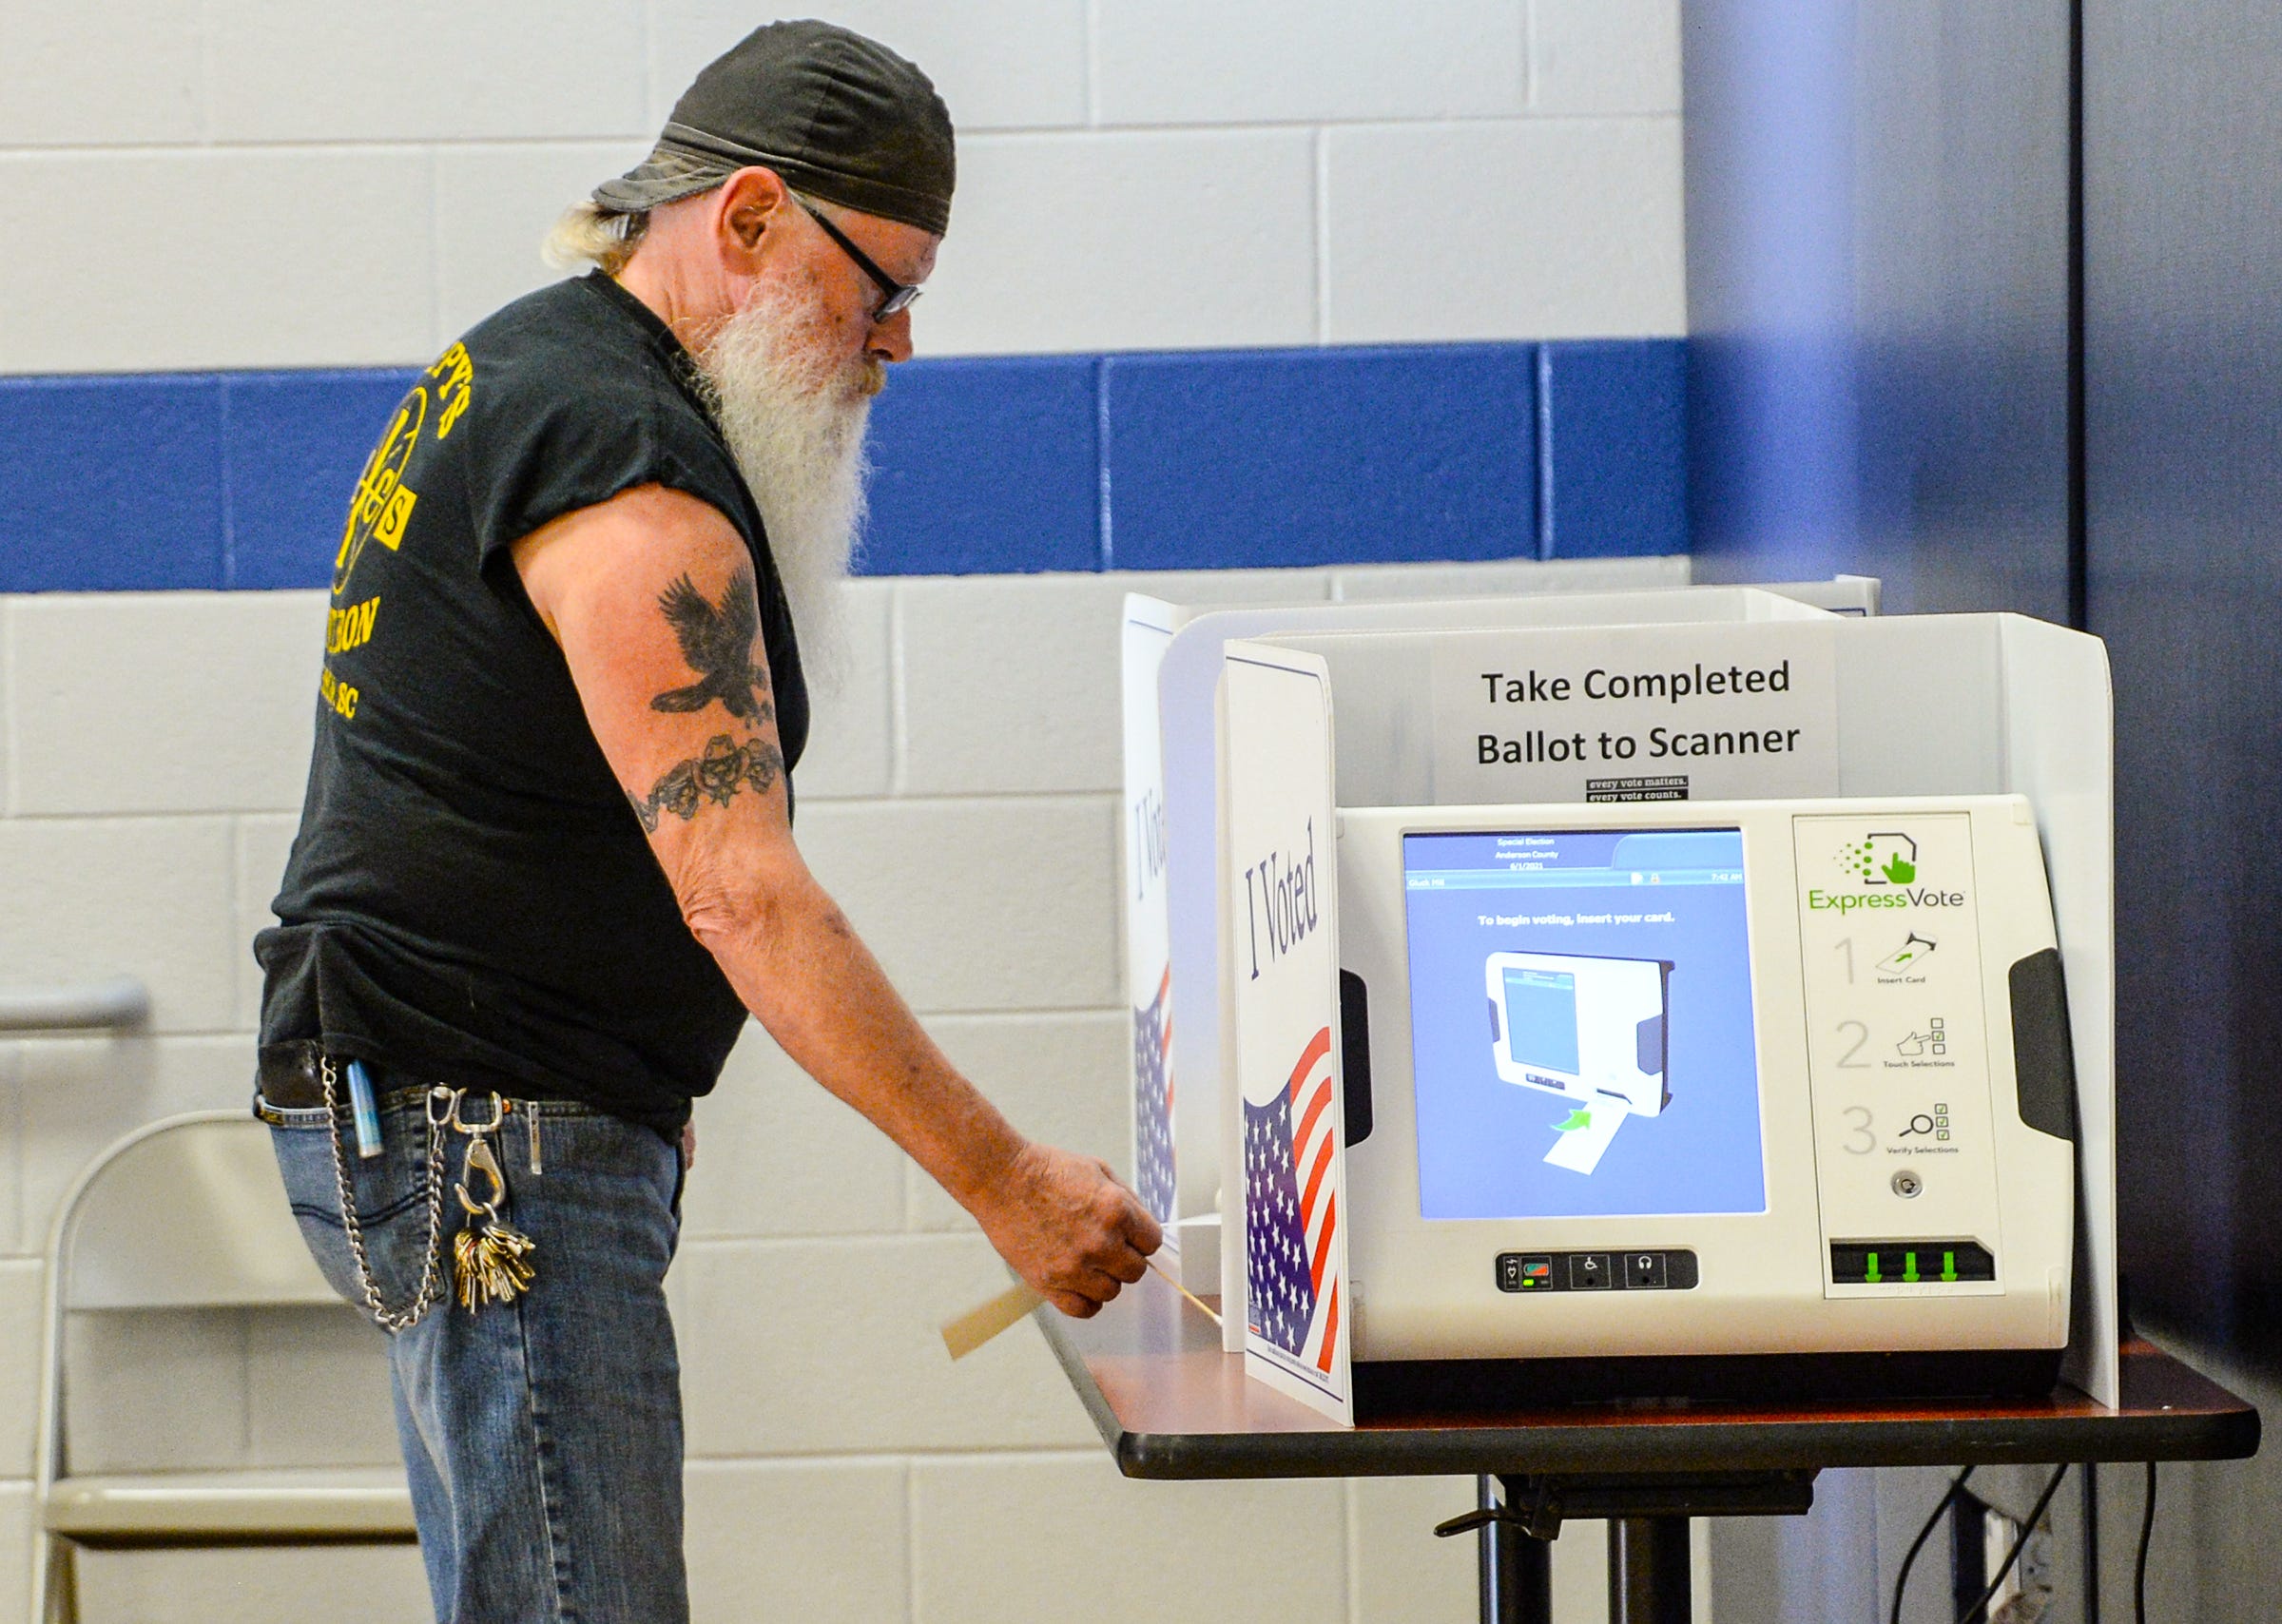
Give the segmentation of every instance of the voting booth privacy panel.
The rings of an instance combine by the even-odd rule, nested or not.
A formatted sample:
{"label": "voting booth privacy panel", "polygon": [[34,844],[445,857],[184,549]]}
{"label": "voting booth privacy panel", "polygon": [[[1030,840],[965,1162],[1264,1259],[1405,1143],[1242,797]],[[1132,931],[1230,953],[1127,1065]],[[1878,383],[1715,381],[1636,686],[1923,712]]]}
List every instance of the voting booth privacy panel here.
{"label": "voting booth privacy panel", "polygon": [[[2059,1368],[2100,1402],[2116,1404],[2110,731],[2106,663],[2098,640],[2017,616],[1847,617],[1765,590],[1699,590],[1194,614],[1138,598],[1128,612],[1129,934],[1134,990],[1136,1169],[1195,1288],[1221,1291],[1248,1370],[1338,1416],[1449,1394],[1567,1395],[1740,1392],[1841,1381],[1858,1392],[2042,1391]],[[1868,610],[1875,596],[1837,586],[1821,595]]]}

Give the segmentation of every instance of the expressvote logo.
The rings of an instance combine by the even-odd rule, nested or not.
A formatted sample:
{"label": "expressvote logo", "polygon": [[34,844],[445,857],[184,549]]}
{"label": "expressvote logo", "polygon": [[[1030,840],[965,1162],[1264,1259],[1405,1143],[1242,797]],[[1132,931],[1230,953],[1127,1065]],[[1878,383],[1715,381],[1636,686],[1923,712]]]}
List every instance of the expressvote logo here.
{"label": "expressvote logo", "polygon": [[1865,885],[1907,885],[1916,879],[1918,846],[1914,839],[1901,832],[1870,833],[1861,841],[1843,845],[1836,856],[1839,866],[1852,877],[1857,873]]}
{"label": "expressvote logo", "polygon": [[1843,914],[1860,909],[1963,906],[1964,893],[1917,883],[1920,869],[1918,841],[1904,831],[1867,833],[1862,840],[1842,844],[1834,855],[1835,865],[1845,878],[1846,889],[1809,888],[1807,904],[1811,911],[1834,911]]}

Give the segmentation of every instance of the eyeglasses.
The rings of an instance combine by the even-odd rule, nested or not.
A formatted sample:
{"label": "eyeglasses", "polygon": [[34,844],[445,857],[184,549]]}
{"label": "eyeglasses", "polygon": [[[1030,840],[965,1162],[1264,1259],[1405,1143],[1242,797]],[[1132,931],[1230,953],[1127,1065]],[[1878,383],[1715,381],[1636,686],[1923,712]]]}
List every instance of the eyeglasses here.
{"label": "eyeglasses", "polygon": [[825,216],[805,199],[795,194],[795,200],[824,232],[882,292],[882,300],[872,313],[871,319],[875,324],[886,321],[908,307],[924,291],[919,285],[899,283],[886,274]]}

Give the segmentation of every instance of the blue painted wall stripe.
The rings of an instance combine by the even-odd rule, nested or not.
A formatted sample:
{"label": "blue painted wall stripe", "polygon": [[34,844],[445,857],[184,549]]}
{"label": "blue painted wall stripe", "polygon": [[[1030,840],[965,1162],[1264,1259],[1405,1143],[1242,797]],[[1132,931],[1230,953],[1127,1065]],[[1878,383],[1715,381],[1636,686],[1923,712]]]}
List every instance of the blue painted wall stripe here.
{"label": "blue painted wall stripe", "polygon": [[[925,359],[899,369],[874,413],[872,523],[861,568],[871,574],[975,573],[1668,554],[1684,551],[1684,343],[1677,339]],[[0,378],[0,591],[299,588],[325,585],[349,489],[413,370],[364,370]]]}
{"label": "blue painted wall stripe", "polygon": [[18,591],[156,590],[214,587],[221,582],[225,514],[222,482],[220,380],[210,376],[12,379],[0,394],[0,590]]}
{"label": "blue painted wall stripe", "polygon": [[1085,357],[1023,357],[909,364],[896,369],[890,387],[877,398],[873,413],[871,513],[860,568],[870,574],[992,573],[1098,570],[1099,449],[1095,358]]}
{"label": "blue painted wall stripe", "polygon": [[1543,344],[1540,396],[1546,508],[1544,556],[1604,557],[1636,554],[1640,537],[1659,535],[1686,538],[1684,400],[1686,392],[1686,348],[1681,341],[1603,341]]}
{"label": "blue painted wall stripe", "polygon": [[1534,349],[1524,344],[1394,349],[1336,349],[1112,357],[1104,361],[1110,442],[1105,449],[1114,567],[1146,570],[1527,557],[1536,552]]}
{"label": "blue painted wall stripe", "polygon": [[230,495],[223,588],[270,589],[326,585],[342,531],[349,493],[373,445],[418,373],[409,370],[300,372],[227,376],[222,386],[224,477]]}

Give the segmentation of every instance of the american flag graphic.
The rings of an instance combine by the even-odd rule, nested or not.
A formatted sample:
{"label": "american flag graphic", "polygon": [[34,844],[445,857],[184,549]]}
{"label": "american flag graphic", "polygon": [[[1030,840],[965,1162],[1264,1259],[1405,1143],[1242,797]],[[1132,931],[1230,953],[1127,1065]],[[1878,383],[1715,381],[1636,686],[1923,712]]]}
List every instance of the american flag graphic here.
{"label": "american flag graphic", "polygon": [[1170,1225],[1173,1215],[1175,1167],[1172,1134],[1173,1085],[1170,1062],[1170,969],[1168,965],[1151,1006],[1133,1010],[1133,1060],[1137,1194],[1160,1225]]}
{"label": "american flag graphic", "polygon": [[1332,1369],[1340,1308],[1337,1278],[1326,1279],[1337,1221],[1335,1198],[1329,1185],[1334,1133],[1332,1037],[1326,1026],[1308,1042],[1284,1089],[1265,1107],[1245,1101],[1245,1145],[1247,1203],[1247,1319],[1253,1331],[1302,1363],[1327,1375]]}

